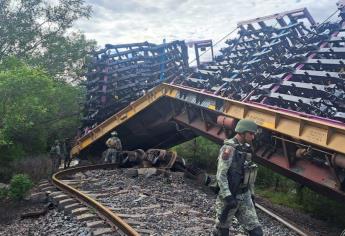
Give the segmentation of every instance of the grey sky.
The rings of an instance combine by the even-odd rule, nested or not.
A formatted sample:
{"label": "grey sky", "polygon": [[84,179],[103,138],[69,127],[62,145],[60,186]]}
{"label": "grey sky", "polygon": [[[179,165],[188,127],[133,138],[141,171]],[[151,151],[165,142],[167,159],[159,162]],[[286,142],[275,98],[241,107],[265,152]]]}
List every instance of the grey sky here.
{"label": "grey sky", "polygon": [[336,10],[336,0],[229,0],[152,0],[86,0],[86,3],[92,5],[93,9],[93,16],[88,20],[82,19],[75,24],[75,28],[79,29],[86,34],[87,38],[97,40],[98,44],[102,47],[107,43],[115,44],[147,41],[155,43],[162,43],[163,37],[168,41],[179,39],[184,40],[212,39],[215,42],[224,36],[235,28],[238,21],[245,20],[289,10],[305,7],[307,7],[316,21],[321,22]]}

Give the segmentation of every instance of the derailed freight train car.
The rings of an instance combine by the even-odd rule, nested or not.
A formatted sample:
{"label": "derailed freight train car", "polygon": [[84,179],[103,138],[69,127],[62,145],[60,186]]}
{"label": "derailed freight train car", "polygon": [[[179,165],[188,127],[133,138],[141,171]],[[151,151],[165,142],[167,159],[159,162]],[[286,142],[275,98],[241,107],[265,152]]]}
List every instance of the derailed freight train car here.
{"label": "derailed freight train car", "polygon": [[312,188],[341,200],[345,200],[345,108],[344,104],[345,20],[344,6],[340,1],[337,21],[317,24],[305,8],[238,23],[238,37],[227,41],[228,47],[224,48],[214,62],[202,65],[186,77],[176,73],[170,84],[161,84],[122,110],[105,120],[78,141],[77,145],[72,150],[72,155],[96,155],[104,148],[104,140],[112,129],[116,129],[120,136],[126,149],[168,148],[198,135],[202,135],[219,143],[225,138],[233,134],[233,128],[237,120],[245,118],[254,120],[262,129],[254,150],[256,161]]}

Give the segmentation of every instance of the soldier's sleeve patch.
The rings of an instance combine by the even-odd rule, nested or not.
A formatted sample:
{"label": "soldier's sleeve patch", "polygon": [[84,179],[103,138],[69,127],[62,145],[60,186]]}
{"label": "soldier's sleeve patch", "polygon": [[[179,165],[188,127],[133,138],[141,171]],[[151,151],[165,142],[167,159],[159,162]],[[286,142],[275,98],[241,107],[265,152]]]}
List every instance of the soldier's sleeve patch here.
{"label": "soldier's sleeve patch", "polygon": [[223,160],[227,160],[232,156],[233,148],[229,147],[225,147],[223,150],[222,154],[222,158]]}

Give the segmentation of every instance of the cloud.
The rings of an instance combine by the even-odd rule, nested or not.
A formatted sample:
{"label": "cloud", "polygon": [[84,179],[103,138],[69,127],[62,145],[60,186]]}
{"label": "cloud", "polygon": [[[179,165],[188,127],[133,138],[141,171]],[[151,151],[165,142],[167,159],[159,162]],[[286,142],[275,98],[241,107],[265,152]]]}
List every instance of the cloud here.
{"label": "cloud", "polygon": [[336,4],[337,0],[298,0],[294,1],[272,0],[248,0],[246,1],[238,0],[156,0],[86,0],[87,4],[93,5],[93,16],[88,20],[84,19],[77,22],[75,28],[84,32],[88,38],[97,40],[100,46],[104,46],[107,43],[115,44],[147,41],[157,43],[161,43],[164,37],[169,41],[178,39],[182,40],[211,39],[215,42],[224,36],[236,27],[237,22],[289,10],[307,7],[316,21],[320,22],[336,10]]}

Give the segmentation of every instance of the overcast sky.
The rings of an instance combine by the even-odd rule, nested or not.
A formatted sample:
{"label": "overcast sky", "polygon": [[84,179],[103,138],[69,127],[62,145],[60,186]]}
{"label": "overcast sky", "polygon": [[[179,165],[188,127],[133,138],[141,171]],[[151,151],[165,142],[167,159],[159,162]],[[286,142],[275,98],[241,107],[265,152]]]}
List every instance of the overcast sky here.
{"label": "overcast sky", "polygon": [[[164,37],[168,42],[176,39],[190,41],[188,40],[211,39],[216,42],[236,27],[236,23],[240,21],[300,8],[306,7],[317,22],[321,22],[336,10],[336,0],[229,0],[123,0],[86,0],[86,3],[93,7],[93,14],[91,18],[87,20],[81,20],[76,23],[74,27],[85,33],[87,38],[96,40],[101,47],[108,43],[114,44],[140,42],[147,41],[155,43],[161,43]],[[234,33],[232,37],[237,36]]]}

